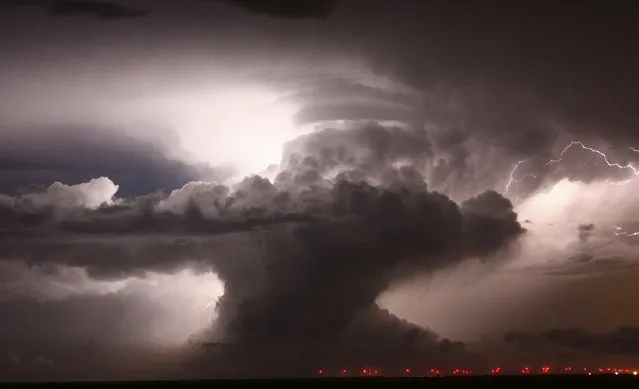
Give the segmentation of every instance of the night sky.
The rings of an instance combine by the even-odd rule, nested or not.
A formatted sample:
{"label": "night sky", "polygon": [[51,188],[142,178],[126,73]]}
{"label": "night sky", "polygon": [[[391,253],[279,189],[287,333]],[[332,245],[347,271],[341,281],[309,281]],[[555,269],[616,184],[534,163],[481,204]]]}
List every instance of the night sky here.
{"label": "night sky", "polygon": [[295,376],[375,365],[391,373],[405,368],[472,366],[477,372],[498,364],[516,371],[523,365],[621,366],[639,369],[639,225],[639,93],[639,6],[630,2],[581,1],[183,0],[1,0],[0,5],[0,381]]}

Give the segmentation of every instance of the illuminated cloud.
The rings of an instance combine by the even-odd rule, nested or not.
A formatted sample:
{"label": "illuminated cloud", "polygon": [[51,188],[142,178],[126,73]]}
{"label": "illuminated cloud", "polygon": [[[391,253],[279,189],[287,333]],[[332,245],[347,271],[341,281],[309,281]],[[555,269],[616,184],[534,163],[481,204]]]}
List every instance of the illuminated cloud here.
{"label": "illuminated cloud", "polygon": [[[368,354],[382,356],[388,349],[405,348],[411,361],[446,360],[455,355],[468,359],[463,350],[377,308],[374,300],[392,284],[412,275],[459,262],[469,257],[491,258],[491,254],[506,248],[524,232],[509,200],[491,190],[457,204],[443,194],[428,191],[422,174],[407,166],[393,167],[393,160],[416,161],[423,157],[421,148],[397,135],[409,130],[370,124],[347,135],[361,157],[336,159],[321,146],[339,132],[329,131],[303,136],[300,148],[273,182],[258,176],[248,177],[234,187],[208,183],[191,183],[167,195],[114,201],[116,186],[105,177],[100,185],[61,187],[74,196],[48,196],[48,207],[28,208],[31,194],[6,200],[7,228],[15,233],[3,237],[3,260],[24,261],[36,269],[83,269],[97,284],[84,286],[87,294],[99,295],[112,283],[116,297],[127,293],[130,278],[149,278],[152,273],[174,274],[191,267],[202,273],[212,270],[224,284],[224,293],[216,305],[217,318],[211,328],[200,334],[192,330],[202,342],[221,342],[243,353],[253,353],[254,345],[290,345],[289,357],[319,342],[324,353],[346,353],[352,361],[357,357],[346,349],[365,346]],[[49,209],[68,203],[69,198],[78,200],[62,214],[51,215]],[[316,357],[299,359],[298,371],[307,370]],[[327,173],[335,169],[343,172],[334,177]],[[162,297],[152,305],[160,311]],[[395,140],[379,143],[378,136]],[[146,295],[143,288],[136,296]]]}
{"label": "illuminated cloud", "polygon": [[[633,299],[636,293],[637,182],[627,164],[636,159],[636,53],[624,47],[637,23],[628,23],[626,4],[593,11],[575,5],[546,7],[546,3],[407,2],[401,6],[344,0],[329,10],[298,9],[291,13],[264,9],[272,1],[241,2],[249,13],[219,2],[140,2],[141,13],[122,2],[58,1],[20,2],[48,10],[50,15],[81,15],[115,19],[144,15],[148,17],[105,23],[90,17],[56,17],[15,7],[4,7],[0,19],[12,39],[0,39],[0,188],[0,267],[2,271],[0,316],[13,318],[0,324],[0,355],[7,355],[2,376],[30,379],[177,377],[225,374],[232,376],[309,373],[320,364],[353,365],[372,358],[388,365],[478,363],[488,355],[472,355],[476,345],[519,327],[533,334],[552,328],[583,328],[584,333],[606,333],[619,326],[639,326]],[[305,9],[320,3],[297,0],[295,5]]]}

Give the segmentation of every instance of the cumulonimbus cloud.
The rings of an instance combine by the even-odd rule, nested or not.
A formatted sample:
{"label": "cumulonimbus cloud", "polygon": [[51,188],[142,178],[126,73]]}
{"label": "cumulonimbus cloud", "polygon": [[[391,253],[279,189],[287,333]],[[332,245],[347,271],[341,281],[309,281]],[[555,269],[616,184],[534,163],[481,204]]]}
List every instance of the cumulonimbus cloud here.
{"label": "cumulonimbus cloud", "polygon": [[[415,167],[428,156],[428,149],[409,141],[423,136],[416,133],[405,141],[390,129],[374,126],[349,133],[321,132],[305,137],[289,155],[286,167],[273,181],[254,175],[234,186],[193,182],[170,194],[119,200],[114,197],[118,187],[106,177],[71,187],[56,182],[43,193],[4,198],[1,204],[3,216],[2,259],[22,260],[34,266],[63,265],[83,268],[96,279],[120,279],[152,272],[174,272],[185,267],[214,270],[226,287],[217,307],[218,319],[203,339],[252,350],[256,345],[289,344],[299,348],[321,343],[325,353],[371,342],[377,354],[393,344],[412,348],[459,350],[418,328],[393,318],[384,325],[380,323],[393,315],[376,308],[375,299],[391,285],[406,276],[459,262],[468,257],[490,258],[491,253],[504,248],[524,232],[509,200],[494,191],[487,191],[458,204],[445,195],[429,190],[421,171]],[[335,143],[343,136],[359,148],[348,150]],[[382,141],[387,133],[393,142]]]}

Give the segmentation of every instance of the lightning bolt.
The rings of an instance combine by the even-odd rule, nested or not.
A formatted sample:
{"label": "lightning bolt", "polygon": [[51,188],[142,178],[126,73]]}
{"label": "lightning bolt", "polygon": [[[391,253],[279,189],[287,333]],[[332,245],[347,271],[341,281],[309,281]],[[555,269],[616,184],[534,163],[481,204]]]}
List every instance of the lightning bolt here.
{"label": "lightning bolt", "polygon": [[208,324],[212,323],[214,319],[215,309],[216,306],[218,301],[218,298],[213,298],[211,297],[209,302],[205,304],[201,311],[201,314],[204,314],[207,310],[211,310],[208,316]]}
{"label": "lightning bolt", "polygon": [[504,194],[507,194],[510,190],[511,185],[512,185],[518,182],[514,179],[514,175],[520,166],[522,164],[526,161],[524,160],[519,160],[513,167],[510,172],[508,181],[507,182],[505,186],[505,189]]}
{"label": "lightning bolt", "polygon": [[[549,160],[542,166],[546,166],[560,162],[563,160],[564,155],[567,151],[575,146],[578,146],[585,150],[589,151],[598,155],[602,157],[604,161],[609,167],[613,167],[621,169],[628,169],[632,171],[634,175],[639,175],[639,170],[630,163],[623,165],[616,163],[610,162],[606,154],[599,150],[589,147],[585,145],[580,141],[573,141],[568,144],[561,152],[559,158]],[[635,149],[631,147],[629,149],[635,152],[639,153],[639,149]]]}
{"label": "lightning bolt", "polygon": [[524,175],[517,179],[515,178],[515,174],[516,172],[522,164],[526,162],[526,160],[519,160],[513,167],[510,172],[508,181],[507,182],[505,186],[505,190],[504,193],[505,195],[509,193],[510,189],[513,184],[516,184],[522,181],[527,177],[536,178],[537,176],[531,173],[525,173]]}
{"label": "lightning bolt", "polygon": [[[607,155],[603,152],[597,149],[587,146],[582,141],[572,141],[565,146],[561,152],[558,158],[549,160],[542,166],[546,167],[563,161],[565,153],[572,148],[577,147],[595,154],[601,157],[607,166],[631,171],[634,176],[639,175],[639,169],[635,167],[631,162],[624,165],[615,162],[611,162]],[[515,179],[515,173],[526,160],[519,160],[513,167],[510,172],[508,181],[506,185],[504,194],[508,194],[512,185],[520,182],[528,176],[537,178],[534,174],[527,173],[518,179]],[[614,236],[633,237],[639,236],[639,231],[631,232],[626,232],[621,226],[615,225],[613,231]],[[630,182],[632,178],[621,181],[611,181],[607,179],[603,181],[615,186],[625,185]],[[639,153],[639,148],[631,147],[627,148],[633,152]]]}
{"label": "lightning bolt", "polygon": [[615,226],[613,232],[614,235],[617,236],[630,237],[639,236],[639,231],[628,233],[630,232],[625,232],[622,227],[618,226]]}
{"label": "lightning bolt", "polygon": [[[549,160],[542,166],[544,167],[561,162],[562,162],[566,152],[577,146],[584,150],[594,153],[601,157],[607,166],[631,171],[634,176],[639,175],[639,168],[637,168],[631,163],[623,165],[615,162],[611,162],[605,153],[597,149],[587,146],[582,141],[572,141],[563,148],[558,158]],[[515,178],[515,174],[520,167],[527,160],[519,160],[513,167],[510,172],[505,188],[504,194],[508,194],[512,186],[522,181],[527,177],[536,178],[537,176],[530,173],[526,173],[521,177],[517,179]],[[620,182],[612,182],[607,179],[603,181],[616,186],[627,184],[632,179],[628,179]],[[627,148],[635,153],[639,153],[639,148],[629,147]]]}
{"label": "lightning bolt", "polygon": [[[620,169],[630,170],[635,176],[639,175],[639,169],[638,169],[630,163],[623,165],[617,163],[611,162],[606,154],[599,150],[589,147],[578,141],[573,141],[566,146],[562,151],[558,159],[548,161],[544,166],[547,166],[562,161],[564,155],[571,147],[578,146],[585,150],[592,152],[602,157],[603,161],[610,167],[614,167]],[[629,232],[624,231],[620,226],[614,226],[613,233],[615,236],[632,237],[639,236],[639,231]],[[604,181],[616,186],[624,185],[631,181],[631,178],[620,182],[611,182],[608,179]],[[635,153],[639,153],[639,149],[632,147],[627,148]]]}

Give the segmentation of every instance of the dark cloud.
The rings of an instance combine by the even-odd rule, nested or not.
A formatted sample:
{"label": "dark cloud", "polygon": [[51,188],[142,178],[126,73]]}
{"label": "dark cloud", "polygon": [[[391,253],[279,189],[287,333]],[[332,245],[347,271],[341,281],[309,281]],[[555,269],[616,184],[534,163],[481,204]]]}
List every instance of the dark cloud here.
{"label": "dark cloud", "polygon": [[[251,284],[255,287],[263,284],[265,289],[246,295],[245,287],[248,271],[239,272],[237,280],[233,275],[238,270],[218,266],[220,277],[226,281],[226,292],[220,303],[220,327],[231,316],[226,329],[232,337],[243,339],[296,339],[303,341],[330,342],[352,319],[356,312],[370,308],[379,294],[396,278],[408,272],[428,269],[480,249],[473,245],[473,239],[479,232],[471,221],[474,215],[466,215],[453,203],[442,195],[385,190],[368,185],[342,181],[333,186],[331,206],[335,213],[330,219],[304,225],[291,232],[293,238],[286,242],[279,239],[265,247],[264,262],[268,265]],[[469,244],[464,253],[457,252],[467,240]],[[509,237],[515,237],[521,230],[516,229]],[[327,291],[324,285],[332,285]]]}
{"label": "dark cloud", "polygon": [[[324,19],[329,17],[334,10],[337,4],[337,0],[308,0],[304,1],[286,0],[225,0],[226,4],[252,13],[269,16],[275,18],[283,18],[298,19],[303,18]],[[209,0],[199,0],[202,1],[211,1]]]}
{"label": "dark cloud", "polygon": [[[42,252],[31,257],[36,263],[68,260],[67,264],[106,270],[112,266],[144,269],[147,265],[134,260],[136,256],[153,258],[158,270],[163,267],[157,254],[141,255],[146,250],[156,250],[157,237],[163,241],[162,248],[170,258],[177,251],[188,248],[205,257],[211,237],[232,234],[242,232],[257,231],[262,239],[284,238],[296,242],[294,246],[281,248],[298,250],[301,243],[310,238],[309,245],[316,245],[315,239],[330,241],[343,233],[344,245],[348,236],[362,234],[362,244],[373,238],[380,246],[379,253],[406,250],[409,257],[418,256],[410,250],[431,250],[438,253],[467,240],[467,246],[462,249],[467,255],[482,254],[497,249],[506,241],[522,232],[510,202],[495,192],[488,192],[462,203],[461,208],[445,196],[422,188],[407,186],[398,181],[390,188],[342,179],[316,193],[305,191],[297,193],[271,187],[269,196],[251,199],[241,190],[233,192],[221,185],[193,195],[186,186],[184,199],[177,194],[142,197],[119,204],[102,206],[94,210],[78,208],[87,203],[97,204],[103,195],[114,189],[107,179],[93,181],[94,187],[86,189],[55,184],[46,191],[2,201],[5,256],[12,257],[36,240]],[[88,253],[98,247],[107,251],[118,261],[93,262]],[[268,180],[254,177],[249,189],[259,194],[258,185],[272,185]],[[112,244],[127,236],[134,238],[140,234],[149,234],[118,248]],[[368,242],[366,247],[353,246],[352,250],[366,252],[376,246]],[[435,230],[430,223],[441,225]],[[331,257],[328,252],[319,257]]]}
{"label": "dark cloud", "polygon": [[86,15],[101,19],[108,20],[143,17],[147,15],[146,11],[140,9],[132,8],[113,2],[81,0],[3,0],[0,4],[0,6],[11,6],[34,7],[41,8],[51,15],[60,16]]}
{"label": "dark cloud", "polygon": [[550,344],[563,347],[591,351],[601,354],[628,354],[635,355],[639,353],[639,328],[633,327],[621,327],[614,331],[607,333],[590,333],[574,328],[552,329],[534,333],[519,331],[509,333],[505,335],[505,341],[525,345],[531,345]]}
{"label": "dark cloud", "polygon": [[[344,132],[325,130],[301,138],[286,168],[274,181],[254,175],[232,188],[217,184],[191,183],[167,196],[143,197],[94,209],[82,208],[114,194],[114,185],[107,179],[94,180],[90,185],[71,187],[58,184],[42,193],[3,200],[5,234],[0,243],[3,259],[19,259],[35,267],[58,265],[82,267],[95,279],[119,279],[154,272],[171,273],[188,266],[204,270],[212,268],[226,286],[217,308],[218,318],[203,340],[221,342],[243,351],[286,345],[298,351],[320,344],[325,353],[351,350],[352,357],[368,354],[381,357],[386,353],[403,347],[407,359],[438,358],[461,352],[458,346],[398,320],[375,306],[376,298],[394,282],[471,257],[489,258],[492,253],[504,248],[524,232],[509,200],[491,190],[458,204],[442,194],[428,190],[423,175],[411,166],[393,166],[398,161],[415,163],[428,160],[429,143],[427,135],[407,129],[375,125]],[[335,168],[342,172],[330,178]]]}
{"label": "dark cloud", "polygon": [[580,224],[578,227],[578,237],[581,242],[587,242],[590,237],[595,229],[595,225],[592,223],[588,223],[590,224]]}
{"label": "dark cloud", "polygon": [[[401,120],[441,127],[445,133],[451,128],[499,150],[500,157],[489,163],[494,167],[528,158],[533,165],[526,168],[536,173],[546,160],[556,156],[566,142],[573,139],[607,141],[621,149],[638,141],[633,130],[639,122],[635,107],[636,67],[639,57],[625,46],[639,35],[635,20],[636,4],[617,4],[610,6],[594,1],[560,4],[545,1],[503,2],[445,1],[407,2],[396,8],[383,1],[358,2],[344,2],[331,22],[342,47],[348,47],[372,63],[376,73],[407,86],[417,93],[409,98],[396,99],[411,108],[380,106],[379,99],[391,104],[393,97],[380,97],[373,103],[360,101],[368,93],[360,92],[355,98],[354,89],[332,86],[344,96],[352,96],[349,103],[332,105],[323,97],[305,107],[299,114],[302,121],[369,117]],[[459,144],[449,144],[446,150],[453,154],[482,154],[484,149],[461,139]],[[592,171],[572,165],[568,175],[593,176]],[[528,176],[525,185],[536,189],[547,175],[538,173],[538,182]],[[318,94],[326,93],[326,87],[318,87]],[[337,102],[343,99],[337,91],[334,96]]]}
{"label": "dark cloud", "polygon": [[[431,332],[400,319],[385,310],[374,306],[369,309],[358,312],[351,323],[341,332],[338,340],[330,341],[302,343],[285,340],[235,344],[205,343],[201,346],[204,354],[193,361],[207,375],[218,375],[235,378],[249,376],[261,377],[294,376],[307,376],[316,372],[319,365],[332,375],[346,368],[351,373],[356,373],[365,363],[380,367],[385,372],[401,372],[407,365],[416,366],[437,363],[441,366],[451,366],[455,363],[478,363],[481,359],[469,352],[462,343],[440,338]],[[244,368],[248,365],[253,366],[255,370],[248,372]]]}

